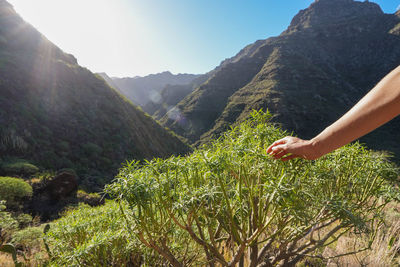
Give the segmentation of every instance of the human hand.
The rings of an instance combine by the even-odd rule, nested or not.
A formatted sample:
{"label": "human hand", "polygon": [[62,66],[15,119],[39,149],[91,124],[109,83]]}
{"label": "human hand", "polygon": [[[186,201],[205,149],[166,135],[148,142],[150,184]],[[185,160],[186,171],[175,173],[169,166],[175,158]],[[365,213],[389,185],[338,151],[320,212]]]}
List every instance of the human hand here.
{"label": "human hand", "polygon": [[295,137],[288,136],[276,141],[267,148],[266,152],[268,153],[276,159],[281,159],[282,161],[286,161],[295,158],[302,158],[310,160],[318,159],[321,155],[315,147],[315,144],[310,140],[305,140]]}

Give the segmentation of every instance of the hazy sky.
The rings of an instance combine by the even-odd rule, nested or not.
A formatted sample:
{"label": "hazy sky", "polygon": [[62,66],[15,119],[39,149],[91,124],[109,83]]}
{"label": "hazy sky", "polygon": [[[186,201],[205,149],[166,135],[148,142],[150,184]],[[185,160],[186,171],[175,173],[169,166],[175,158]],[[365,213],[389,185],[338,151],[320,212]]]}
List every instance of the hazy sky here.
{"label": "hazy sky", "polygon": [[[307,8],[314,0],[145,0],[9,0],[21,16],[67,53],[73,54],[78,60],[79,64],[88,68],[94,72],[105,72],[112,76],[141,76],[168,70],[174,73],[204,73],[216,67],[223,59],[234,56],[240,49],[256,40],[278,35],[288,26],[293,16],[301,9]],[[378,0],[369,2],[377,2],[386,13],[394,13],[400,6],[400,0]]]}

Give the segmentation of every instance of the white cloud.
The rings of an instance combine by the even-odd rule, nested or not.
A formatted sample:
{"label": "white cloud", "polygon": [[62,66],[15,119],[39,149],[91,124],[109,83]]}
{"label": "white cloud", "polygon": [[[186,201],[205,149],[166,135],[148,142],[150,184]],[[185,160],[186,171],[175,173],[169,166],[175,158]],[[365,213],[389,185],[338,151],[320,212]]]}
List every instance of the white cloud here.
{"label": "white cloud", "polygon": [[400,9],[400,5],[399,5],[396,10],[397,11],[399,11]]}

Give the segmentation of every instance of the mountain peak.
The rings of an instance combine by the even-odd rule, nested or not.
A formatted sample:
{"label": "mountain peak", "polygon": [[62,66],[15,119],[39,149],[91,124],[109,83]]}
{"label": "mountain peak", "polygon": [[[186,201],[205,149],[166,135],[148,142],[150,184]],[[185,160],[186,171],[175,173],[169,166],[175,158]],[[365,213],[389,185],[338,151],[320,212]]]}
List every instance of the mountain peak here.
{"label": "mountain peak", "polygon": [[383,12],[378,4],[367,1],[362,2],[351,0],[317,0],[311,4],[309,8],[300,11],[293,19],[288,29],[308,28],[309,27],[326,25],[363,17],[381,15]]}

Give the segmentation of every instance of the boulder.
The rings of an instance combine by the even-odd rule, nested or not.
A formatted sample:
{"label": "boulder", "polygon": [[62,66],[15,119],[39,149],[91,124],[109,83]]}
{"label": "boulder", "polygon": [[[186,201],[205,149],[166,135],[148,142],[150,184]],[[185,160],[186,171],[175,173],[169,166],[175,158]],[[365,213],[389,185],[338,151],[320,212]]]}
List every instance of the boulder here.
{"label": "boulder", "polygon": [[76,175],[70,172],[61,172],[50,181],[48,183],[45,189],[44,190],[49,193],[49,194],[53,199],[57,199],[57,200],[65,198],[69,196],[77,190],[78,186],[78,180],[76,176]]}

